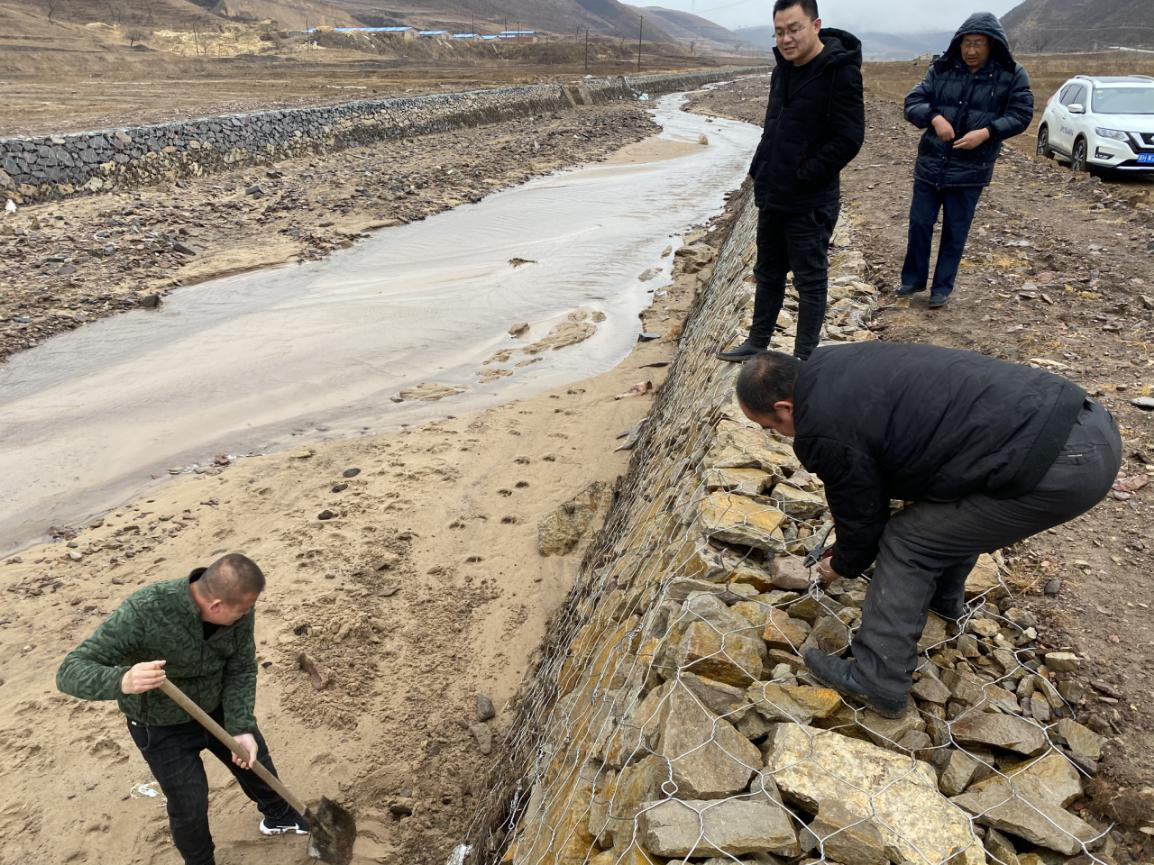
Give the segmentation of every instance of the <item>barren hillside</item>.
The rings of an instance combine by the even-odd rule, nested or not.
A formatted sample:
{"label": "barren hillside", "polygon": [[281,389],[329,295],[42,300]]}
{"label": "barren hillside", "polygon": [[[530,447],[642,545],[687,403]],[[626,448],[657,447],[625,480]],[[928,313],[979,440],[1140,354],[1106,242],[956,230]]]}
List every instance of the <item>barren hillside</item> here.
{"label": "barren hillside", "polygon": [[1154,47],[1154,3],[1149,0],[1102,0],[1090,4],[1082,0],[1026,0],[1004,16],[1002,20],[1016,49],[1025,52],[1058,51],[1088,51],[1117,46],[1128,47]]}
{"label": "barren hillside", "polygon": [[743,40],[733,32],[709,20],[697,15],[663,8],[658,6],[636,7],[638,14],[645,16],[646,26],[653,22],[681,41],[711,42],[732,47],[740,44]]}
{"label": "barren hillside", "polygon": [[[395,0],[385,8],[375,0],[334,0],[334,4],[367,22],[382,21],[425,24],[490,32],[506,28],[532,29],[557,34],[575,34],[588,28],[591,33],[637,39],[639,11],[615,0],[504,0],[500,4],[489,0]],[[645,26],[647,41],[676,41],[673,36],[655,22],[647,20]]]}

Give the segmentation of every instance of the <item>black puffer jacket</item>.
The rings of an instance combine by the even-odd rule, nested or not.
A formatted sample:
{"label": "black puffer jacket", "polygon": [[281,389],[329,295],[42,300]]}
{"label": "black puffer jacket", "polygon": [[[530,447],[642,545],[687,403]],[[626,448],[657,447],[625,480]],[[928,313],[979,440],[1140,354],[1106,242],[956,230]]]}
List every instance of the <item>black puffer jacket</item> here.
{"label": "black puffer jacket", "polygon": [[1062,377],[1033,368],[999,361],[976,353],[922,345],[874,342],[859,345],[818,348],[801,368],[794,399],[795,451],[804,468],[821,477],[838,534],[832,564],[839,575],[856,576],[872,563],[890,513],[890,499],[954,501],[977,492],[1004,499],[1031,491],[1051,466],[1069,436],[1086,396],[1082,389]]}
{"label": "black puffer jacket", "polygon": [[[1005,32],[997,18],[992,13],[976,13],[969,18],[957,32],[946,53],[931,65],[923,81],[908,94],[905,101],[905,117],[916,126],[927,130],[920,141],[915,171],[915,178],[941,187],[984,186],[989,184],[1003,141],[1025,131],[1033,117],[1034,99],[1026,70],[1014,61]],[[942,115],[953,127],[958,139],[971,131],[988,127],[992,137],[974,150],[953,150],[953,143],[940,140],[930,124],[936,115]],[[972,74],[961,58],[960,45],[964,34],[980,34],[990,38],[992,46],[990,59],[982,69]]]}
{"label": "black puffer jacket", "polygon": [[858,154],[864,139],[865,122],[861,70],[862,56],[860,39],[845,31],[824,27],[819,34],[824,47],[819,56],[802,67],[795,67],[774,50],[777,64],[772,77],[763,134],[750,168],[757,207],[799,212],[836,202],[840,197],[839,172]]}

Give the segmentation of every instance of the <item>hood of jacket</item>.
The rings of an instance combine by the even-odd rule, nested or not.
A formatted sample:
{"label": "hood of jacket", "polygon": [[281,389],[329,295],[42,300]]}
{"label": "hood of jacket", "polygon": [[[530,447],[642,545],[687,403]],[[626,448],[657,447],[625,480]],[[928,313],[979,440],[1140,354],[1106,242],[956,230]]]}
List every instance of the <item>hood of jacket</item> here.
{"label": "hood of jacket", "polygon": [[938,63],[942,65],[948,65],[953,62],[963,63],[960,49],[961,41],[966,34],[977,34],[987,36],[991,41],[991,58],[1009,70],[1013,70],[1016,64],[1011,51],[1007,35],[999,20],[993,13],[985,12],[971,14],[956,32],[947,50]]}
{"label": "hood of jacket", "polygon": [[[849,32],[834,28],[821,28],[820,39],[824,46],[823,51],[811,62],[817,64],[814,71],[819,71],[831,64],[841,65],[851,63],[860,68],[863,60],[861,40]],[[773,50],[777,67],[782,68],[793,65],[784,59],[776,45]]]}

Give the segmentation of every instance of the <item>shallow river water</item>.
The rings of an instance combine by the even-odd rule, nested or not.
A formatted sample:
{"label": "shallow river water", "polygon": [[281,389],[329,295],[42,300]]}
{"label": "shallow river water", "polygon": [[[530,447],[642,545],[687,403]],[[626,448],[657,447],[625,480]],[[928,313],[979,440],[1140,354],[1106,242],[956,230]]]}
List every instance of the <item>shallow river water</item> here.
{"label": "shallow river water", "polygon": [[[438,416],[486,407],[597,374],[623,360],[640,333],[638,314],[668,279],[673,256],[661,256],[682,232],[720,212],[725,193],[739,186],[760,132],[753,126],[685,113],[678,95],[660,98],[652,111],[666,142],[640,161],[617,160],[547,176],[413,224],[380,230],[356,246],[319,261],[230,277],[178,290],[157,311],[128,312],[52,339],[0,366],[0,552],[35,541],[52,525],[71,525],[127,499],[174,466],[211,462],[215,454],[240,454],[329,437],[380,431]],[[591,321],[604,315],[593,337],[572,346],[485,365],[496,352],[531,346],[573,315]],[[413,399],[394,402],[399,392],[429,382],[464,390],[435,404]],[[481,371],[505,367],[513,375],[482,381]],[[517,339],[507,333],[514,322],[528,322],[531,330]]]}

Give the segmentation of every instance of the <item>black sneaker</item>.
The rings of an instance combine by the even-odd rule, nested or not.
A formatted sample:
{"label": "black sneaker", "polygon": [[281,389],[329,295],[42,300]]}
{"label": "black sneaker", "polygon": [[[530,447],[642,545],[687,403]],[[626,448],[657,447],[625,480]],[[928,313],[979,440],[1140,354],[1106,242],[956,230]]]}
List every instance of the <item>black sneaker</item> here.
{"label": "black sneaker", "polygon": [[286,834],[295,834],[302,835],[309,834],[310,829],[306,820],[295,811],[291,810],[284,816],[279,818],[264,817],[260,823],[259,828],[262,835],[271,836]]}
{"label": "black sneaker", "polygon": [[718,353],[719,358],[726,361],[742,363],[767,349],[763,346],[757,346],[752,344],[748,339],[733,348],[723,350]]}
{"label": "black sneaker", "polygon": [[949,297],[948,295],[931,295],[928,305],[929,309],[939,309],[947,305]]}
{"label": "black sneaker", "polygon": [[925,287],[919,287],[907,285],[902,285],[897,289],[895,293],[897,297],[908,297],[919,292],[925,291]]}
{"label": "black sneaker", "polygon": [[887,718],[894,719],[902,717],[906,710],[908,699],[899,701],[879,696],[866,691],[853,676],[852,662],[826,654],[815,648],[810,648],[803,654],[806,665],[815,677],[844,696],[852,697],[865,703],[867,707]]}

